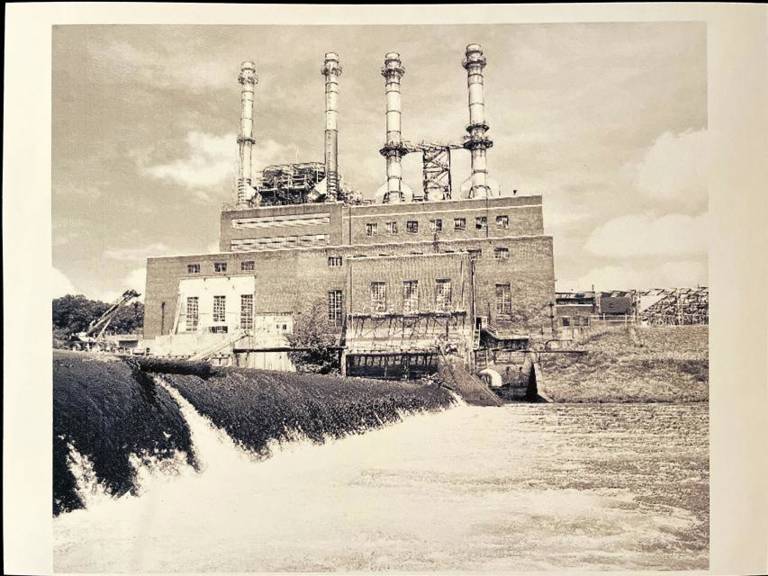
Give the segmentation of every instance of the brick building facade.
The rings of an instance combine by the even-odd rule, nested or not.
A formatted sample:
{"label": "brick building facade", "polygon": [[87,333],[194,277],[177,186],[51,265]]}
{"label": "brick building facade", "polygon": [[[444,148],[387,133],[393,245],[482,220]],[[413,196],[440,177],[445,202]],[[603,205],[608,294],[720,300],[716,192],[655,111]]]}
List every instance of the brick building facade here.
{"label": "brick building facade", "polygon": [[[230,334],[247,328],[256,342],[260,335],[252,333],[260,318],[287,317],[292,320],[317,302],[323,302],[339,332],[346,331],[348,346],[377,350],[394,347],[430,347],[441,337],[468,343],[479,316],[484,323],[522,337],[538,334],[549,325],[549,304],[554,301],[553,239],[543,233],[541,196],[518,196],[487,199],[449,200],[387,204],[352,205],[339,202],[314,203],[222,210],[219,254],[150,258],[147,262],[144,336],[148,343],[166,336],[205,332]],[[231,290],[211,286],[225,281]]]}

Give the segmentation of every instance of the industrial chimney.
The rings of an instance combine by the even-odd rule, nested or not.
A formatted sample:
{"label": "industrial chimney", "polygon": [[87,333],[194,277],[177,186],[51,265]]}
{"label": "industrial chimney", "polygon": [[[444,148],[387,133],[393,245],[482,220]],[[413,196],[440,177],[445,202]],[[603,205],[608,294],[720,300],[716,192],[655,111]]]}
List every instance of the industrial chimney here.
{"label": "industrial chimney", "polygon": [[485,120],[483,72],[487,62],[480,45],[475,43],[467,45],[465,57],[462,64],[467,73],[469,116],[469,123],[466,129],[469,135],[465,138],[464,147],[471,152],[471,177],[465,184],[467,189],[466,196],[470,198],[487,198],[492,194],[491,185],[487,176],[486,150],[491,147],[493,143],[485,134],[489,128]]}
{"label": "industrial chimney", "polygon": [[400,82],[405,72],[399,54],[395,52],[386,53],[381,73],[385,80],[386,108],[386,142],[380,152],[386,159],[386,171],[387,181],[377,194],[383,203],[398,203],[406,200],[406,195],[410,190],[402,183],[402,175],[401,158],[407,151],[402,142],[401,125],[401,103]]}
{"label": "industrial chimney", "polygon": [[342,69],[339,63],[339,55],[333,52],[328,52],[325,56],[324,64],[321,71],[325,78],[325,115],[326,119],[325,138],[325,163],[327,200],[333,201],[337,199],[339,190],[338,181],[338,84]]}
{"label": "industrial chimney", "polygon": [[244,205],[256,194],[252,186],[252,150],[254,142],[253,132],[254,89],[258,80],[255,71],[255,66],[253,62],[247,61],[242,63],[238,80],[241,85],[241,119],[240,133],[238,137],[239,153],[239,170],[237,184],[237,205]]}

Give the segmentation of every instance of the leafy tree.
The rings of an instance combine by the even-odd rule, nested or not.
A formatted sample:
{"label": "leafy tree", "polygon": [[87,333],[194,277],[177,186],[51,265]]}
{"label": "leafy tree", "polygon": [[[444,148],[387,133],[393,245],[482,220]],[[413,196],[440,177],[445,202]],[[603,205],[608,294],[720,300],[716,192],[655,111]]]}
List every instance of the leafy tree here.
{"label": "leafy tree", "polygon": [[[111,305],[97,300],[91,300],[82,295],[67,295],[62,297],[54,299],[52,303],[52,322],[55,336],[64,339],[70,335],[87,330],[90,323],[99,318]],[[133,333],[140,329],[143,325],[144,305],[139,302],[135,302],[120,309],[114,317],[105,332],[111,334],[120,333]]]}
{"label": "leafy tree", "polygon": [[326,374],[339,372],[340,367],[338,350],[332,348],[338,346],[339,339],[337,328],[328,321],[326,303],[322,300],[318,300],[312,304],[307,311],[298,316],[294,324],[293,334],[286,336],[292,347],[309,348],[305,351],[289,352],[289,357],[298,371]]}

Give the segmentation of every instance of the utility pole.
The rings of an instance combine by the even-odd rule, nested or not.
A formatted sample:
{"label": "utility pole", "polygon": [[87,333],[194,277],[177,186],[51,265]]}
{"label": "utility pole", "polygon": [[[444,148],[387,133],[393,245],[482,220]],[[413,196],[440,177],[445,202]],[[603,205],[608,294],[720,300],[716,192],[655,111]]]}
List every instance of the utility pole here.
{"label": "utility pole", "polygon": [[550,310],[551,331],[553,339],[555,336],[555,319],[554,308],[555,304],[551,301],[549,304]]}

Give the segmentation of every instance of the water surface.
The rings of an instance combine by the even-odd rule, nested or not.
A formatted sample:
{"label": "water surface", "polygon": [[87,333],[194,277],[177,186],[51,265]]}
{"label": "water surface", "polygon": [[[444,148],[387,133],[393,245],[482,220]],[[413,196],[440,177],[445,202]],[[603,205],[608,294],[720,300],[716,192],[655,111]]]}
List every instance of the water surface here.
{"label": "water surface", "polygon": [[370,570],[431,570],[706,569],[708,564],[708,404],[649,404],[509,405],[499,408],[458,407],[442,412],[408,416],[402,423],[318,445],[300,441],[281,446],[270,459],[260,461],[245,453],[171,388],[191,429],[194,449],[202,470],[198,473],[180,456],[173,473],[139,465],[141,495],[113,499],[101,493],[89,476],[87,459],[73,464],[88,507],[54,518],[55,568],[58,572],[140,571],[191,572]]}

